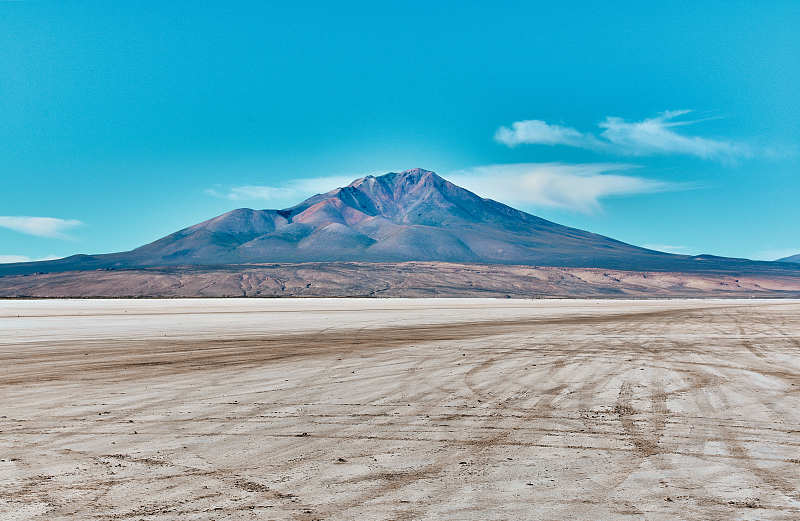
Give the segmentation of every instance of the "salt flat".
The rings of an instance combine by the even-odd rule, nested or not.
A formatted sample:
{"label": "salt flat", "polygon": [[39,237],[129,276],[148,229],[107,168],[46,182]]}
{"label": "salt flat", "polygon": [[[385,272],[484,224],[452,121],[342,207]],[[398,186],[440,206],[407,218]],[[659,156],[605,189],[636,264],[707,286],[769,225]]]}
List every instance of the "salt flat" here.
{"label": "salt flat", "polygon": [[432,299],[178,299],[174,300],[94,300],[0,301],[0,519],[39,520],[67,519],[198,520],[247,519],[799,519],[800,502],[800,300],[663,300],[659,301]]}

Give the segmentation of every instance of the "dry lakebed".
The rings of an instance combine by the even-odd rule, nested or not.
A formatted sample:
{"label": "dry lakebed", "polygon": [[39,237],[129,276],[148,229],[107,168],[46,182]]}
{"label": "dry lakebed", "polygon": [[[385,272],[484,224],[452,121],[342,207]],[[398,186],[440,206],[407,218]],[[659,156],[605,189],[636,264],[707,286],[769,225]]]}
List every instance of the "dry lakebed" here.
{"label": "dry lakebed", "polygon": [[250,519],[665,520],[800,520],[800,300],[254,299],[175,299],[171,300],[0,300],[0,520],[246,520]]}

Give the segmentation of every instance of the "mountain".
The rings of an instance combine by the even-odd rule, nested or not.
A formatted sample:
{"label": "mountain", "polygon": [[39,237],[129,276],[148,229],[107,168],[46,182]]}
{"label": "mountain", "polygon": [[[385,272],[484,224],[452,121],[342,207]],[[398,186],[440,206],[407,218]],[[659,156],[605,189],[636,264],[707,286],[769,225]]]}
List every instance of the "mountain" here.
{"label": "mountain", "polygon": [[128,252],[100,255],[80,255],[53,261],[0,266],[0,275],[92,269],[124,269],[160,266],[206,266],[260,263],[436,261],[440,262],[601,268],[631,270],[687,271],[771,269],[771,263],[707,256],[674,255],[633,246],[604,236],[560,225],[475,194],[444,179],[433,172],[417,168],[407,171],[357,179],[347,186],[316,195],[295,206],[280,210],[237,209],[174,233]]}
{"label": "mountain", "polygon": [[526,264],[596,264],[631,255],[660,255],[604,237],[555,224],[465,190],[426,170],[414,169],[403,172],[360,178],[347,186],[314,196],[295,206],[282,210],[238,209],[175,233],[130,252],[130,257],[144,264],[209,264],[255,262],[361,261],[383,262],[418,261],[474,262]]}
{"label": "mountain", "polygon": [[800,263],[800,254],[796,254],[791,256],[779,259],[778,260],[777,262],[785,262],[796,263]]}

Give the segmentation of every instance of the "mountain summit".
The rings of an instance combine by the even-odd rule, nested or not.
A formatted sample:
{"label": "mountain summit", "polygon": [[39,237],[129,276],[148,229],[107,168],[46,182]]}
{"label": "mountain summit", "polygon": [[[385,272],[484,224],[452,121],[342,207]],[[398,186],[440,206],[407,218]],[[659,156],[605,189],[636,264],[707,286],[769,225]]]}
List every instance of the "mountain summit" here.
{"label": "mountain summit", "polygon": [[431,171],[417,168],[401,172],[360,178],[345,186],[312,197],[295,206],[280,210],[237,209],[181,230],[129,252],[101,255],[79,255],[55,261],[10,265],[0,268],[0,274],[103,268],[123,268],[186,265],[209,265],[349,261],[375,262],[428,261],[469,263],[612,268],[633,270],[696,271],[765,266],[770,264],[722,257],[673,255],[637,247],[600,235],[560,225],[475,194],[444,179]]}

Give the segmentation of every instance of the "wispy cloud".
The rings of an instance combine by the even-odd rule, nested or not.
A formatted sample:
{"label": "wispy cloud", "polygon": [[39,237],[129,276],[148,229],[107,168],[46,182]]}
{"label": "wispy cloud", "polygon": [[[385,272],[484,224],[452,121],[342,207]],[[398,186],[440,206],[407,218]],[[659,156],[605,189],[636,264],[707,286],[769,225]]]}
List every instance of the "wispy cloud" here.
{"label": "wispy cloud", "polygon": [[698,253],[695,250],[687,246],[677,245],[655,244],[645,244],[641,246],[648,249],[670,253],[686,255],[694,255]]}
{"label": "wispy cloud", "polygon": [[528,120],[513,122],[510,127],[502,126],[495,132],[495,139],[499,142],[511,147],[522,144],[563,145],[622,155],[637,156],[676,154],[693,156],[705,159],[727,161],[754,156],[755,151],[751,146],[735,142],[688,135],[678,132],[677,128],[694,124],[704,120],[681,120],[680,118],[692,112],[688,110],[665,111],[655,117],[631,122],[618,117],[607,117],[597,125],[602,130],[599,134],[585,133],[573,128],[559,125],[553,125],[541,120]]}
{"label": "wispy cloud", "polygon": [[206,189],[205,193],[212,196],[237,201],[264,201],[276,204],[290,204],[300,202],[300,200],[319,193],[323,193],[339,187],[346,186],[359,176],[330,176],[326,177],[299,178],[275,185],[243,185],[224,188],[218,187]]}
{"label": "wispy cloud", "polygon": [[511,204],[561,208],[584,212],[591,212],[601,209],[601,199],[612,197],[692,188],[692,185],[667,182],[623,173],[636,169],[636,165],[616,163],[565,164],[560,163],[522,163],[481,166],[459,171],[447,176],[449,180],[480,195]]}
{"label": "wispy cloud", "polygon": [[574,128],[557,125],[549,124],[541,120],[524,120],[512,123],[510,128],[502,126],[495,132],[495,140],[511,147],[523,144],[564,145],[586,148],[594,148],[602,145],[591,135],[582,133]]}
{"label": "wispy cloud", "polygon": [[39,258],[32,258],[27,256],[21,255],[0,255],[0,264],[8,263],[29,262],[40,261],[53,260],[58,259],[63,257],[51,255]]}
{"label": "wispy cloud", "polygon": [[71,238],[63,232],[83,224],[81,221],[72,219],[63,219],[48,217],[10,216],[0,216],[0,227],[10,229],[25,234],[43,237],[66,239]]}
{"label": "wispy cloud", "polygon": [[206,189],[204,193],[217,197],[236,201],[259,200],[269,200],[284,199],[295,194],[294,190],[287,188],[281,187],[250,185],[245,185],[241,186],[235,186],[223,191],[213,188]]}

